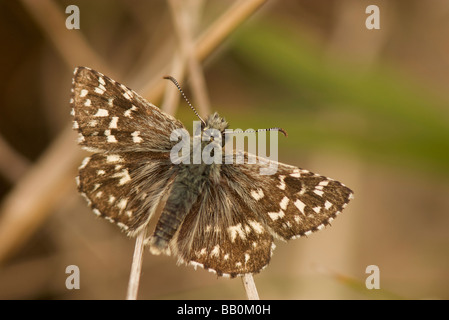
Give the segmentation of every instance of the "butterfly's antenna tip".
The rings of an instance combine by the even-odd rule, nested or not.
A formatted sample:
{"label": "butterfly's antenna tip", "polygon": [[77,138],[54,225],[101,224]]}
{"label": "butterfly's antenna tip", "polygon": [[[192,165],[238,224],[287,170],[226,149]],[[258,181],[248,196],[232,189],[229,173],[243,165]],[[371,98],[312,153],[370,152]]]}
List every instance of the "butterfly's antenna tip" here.
{"label": "butterfly's antenna tip", "polygon": [[288,137],[288,133],[286,132],[287,131],[282,128],[277,128],[275,129],[279,129],[277,130],[284,134],[285,137]]}
{"label": "butterfly's antenna tip", "polygon": [[257,131],[277,131],[282,133],[286,137],[288,137],[287,131],[282,128],[278,127],[272,127],[274,128],[261,129]]}
{"label": "butterfly's antenna tip", "polygon": [[183,97],[190,107],[194,112],[196,116],[200,119],[203,124],[206,125],[205,121],[202,119],[196,110],[190,102],[185,94],[182,89],[177,80],[173,77],[169,75],[166,75],[162,78],[165,79],[169,80],[173,83],[174,83],[177,88],[180,92]]}

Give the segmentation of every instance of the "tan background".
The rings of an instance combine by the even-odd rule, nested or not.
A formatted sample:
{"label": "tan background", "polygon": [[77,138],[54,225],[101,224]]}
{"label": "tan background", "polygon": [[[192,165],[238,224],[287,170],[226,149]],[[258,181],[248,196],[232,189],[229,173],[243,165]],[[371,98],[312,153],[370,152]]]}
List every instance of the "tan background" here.
{"label": "tan background", "polygon": [[[303,239],[277,244],[271,264],[255,278],[261,299],[449,299],[449,107],[449,41],[449,2],[442,0],[421,1],[415,0],[351,0],[299,1],[268,1],[254,14],[250,15],[203,63],[207,89],[213,110],[219,111],[234,128],[262,128],[280,126],[288,131],[290,137],[280,140],[279,160],[340,180],[355,191],[355,198],[331,227]],[[152,81],[170,64],[177,42],[169,8],[165,1],[6,1],[0,1],[1,68],[0,87],[0,299],[121,299],[125,297],[134,244],[114,226],[95,217],[77,192],[74,179],[82,154],[76,144],[76,135],[70,131],[69,96],[72,70],[78,64],[92,67],[135,89],[146,97],[152,96]],[[211,273],[175,264],[175,259],[145,252],[139,299],[245,299],[245,294],[240,280],[218,279]],[[195,38],[210,27],[235,2],[231,1],[208,1],[197,13],[201,19],[190,16],[196,26]],[[65,267],[73,264],[80,267],[82,289],[70,291],[65,288]],[[78,5],[81,12],[81,30],[65,29],[65,7],[70,4]],[[371,4],[379,5],[381,30],[367,30],[365,8]],[[367,290],[365,268],[373,264],[379,266],[381,291]],[[176,114],[188,126],[196,117],[182,102]],[[188,83],[181,78],[188,95],[192,95]]]}

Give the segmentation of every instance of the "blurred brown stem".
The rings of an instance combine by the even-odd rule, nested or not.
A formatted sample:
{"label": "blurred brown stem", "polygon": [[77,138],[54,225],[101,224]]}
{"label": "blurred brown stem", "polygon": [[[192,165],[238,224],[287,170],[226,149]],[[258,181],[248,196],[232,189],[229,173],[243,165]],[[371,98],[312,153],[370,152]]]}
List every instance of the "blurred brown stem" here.
{"label": "blurred brown stem", "polygon": [[0,173],[5,177],[12,183],[14,183],[19,180],[22,175],[26,172],[29,167],[29,161],[24,157],[13,149],[1,135],[0,138]]}
{"label": "blurred brown stem", "polygon": [[201,65],[195,54],[195,45],[193,41],[194,27],[197,23],[194,18],[198,16],[203,1],[193,0],[188,1],[178,0],[169,0],[170,7],[173,21],[177,35],[180,50],[183,61],[186,61],[191,82],[191,86],[194,99],[195,99],[200,116],[205,117],[210,113],[210,104],[203,72]]}

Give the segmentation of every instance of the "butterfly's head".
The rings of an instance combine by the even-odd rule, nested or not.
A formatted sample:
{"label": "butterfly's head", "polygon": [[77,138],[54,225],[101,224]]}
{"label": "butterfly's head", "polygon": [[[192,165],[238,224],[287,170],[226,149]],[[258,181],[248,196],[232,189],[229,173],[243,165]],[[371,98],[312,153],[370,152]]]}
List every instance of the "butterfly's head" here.
{"label": "butterfly's head", "polygon": [[226,120],[219,115],[219,114],[215,112],[215,113],[212,114],[206,119],[205,124],[203,128],[202,127],[203,131],[207,129],[215,129],[219,131],[223,134],[224,130],[228,128],[228,124]]}

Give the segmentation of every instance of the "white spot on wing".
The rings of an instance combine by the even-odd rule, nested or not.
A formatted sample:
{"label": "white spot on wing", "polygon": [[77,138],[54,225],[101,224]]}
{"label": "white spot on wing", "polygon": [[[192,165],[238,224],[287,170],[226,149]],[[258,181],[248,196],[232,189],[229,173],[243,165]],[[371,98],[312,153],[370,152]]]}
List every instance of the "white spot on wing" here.
{"label": "white spot on wing", "polygon": [[127,199],[121,199],[116,205],[121,211],[125,209],[127,205],[128,201]]}
{"label": "white spot on wing", "polygon": [[120,162],[124,160],[118,155],[107,155],[106,160],[109,163]]}
{"label": "white spot on wing", "polygon": [[86,99],[85,104],[84,102],[84,106],[91,106],[91,100],[90,99]]}
{"label": "white spot on wing", "polygon": [[227,228],[229,234],[231,238],[231,241],[234,242],[237,236],[238,235],[242,240],[246,239],[246,234],[245,236],[244,230],[241,223],[238,224],[234,226],[231,226]]}
{"label": "white spot on wing", "polygon": [[136,111],[138,109],[133,105],[132,107],[124,112],[124,115],[129,118],[132,118],[131,113],[132,111]]}
{"label": "white spot on wing", "polygon": [[326,199],[325,205],[324,203],[325,209],[327,209],[328,210],[333,204],[327,200]]}
{"label": "white spot on wing", "polygon": [[258,189],[256,190],[252,190],[251,193],[252,197],[257,201],[258,201],[264,197],[264,194],[262,189]]}
{"label": "white spot on wing", "polygon": [[94,89],[95,92],[101,95],[105,92],[106,89],[100,84],[99,86]]}
{"label": "white spot on wing", "polygon": [[305,205],[302,201],[298,199],[298,200],[295,201],[294,204],[299,210],[303,215],[305,215],[304,211]]}
{"label": "white spot on wing", "polygon": [[118,117],[112,117],[112,119],[109,125],[109,128],[113,129],[117,129]]}
{"label": "white spot on wing", "polygon": [[94,116],[95,117],[107,117],[109,114],[108,110],[100,108],[99,108],[97,112]]}
{"label": "white spot on wing", "polygon": [[115,137],[114,135],[107,135],[107,142],[110,143],[116,143],[118,142]]}
{"label": "white spot on wing", "polygon": [[140,143],[144,140],[138,135],[140,135],[140,131],[136,131],[131,134],[133,138],[133,142],[136,143]]}
{"label": "white spot on wing", "polygon": [[327,186],[329,184],[329,180],[323,180],[325,181],[321,181],[319,184],[319,186]]}
{"label": "white spot on wing", "polygon": [[111,176],[115,178],[120,178],[118,185],[123,185],[131,181],[131,176],[130,178],[129,173],[127,169],[125,169]]}
{"label": "white spot on wing", "polygon": [[84,89],[82,89],[80,93],[80,97],[84,97],[88,94],[88,90]]}
{"label": "white spot on wing", "polygon": [[196,271],[197,267],[201,267],[202,268],[204,267],[203,264],[193,261],[192,262],[191,260],[189,264],[193,266]]}
{"label": "white spot on wing", "polygon": [[285,196],[281,201],[280,204],[281,209],[286,210],[289,202],[289,198]]}
{"label": "white spot on wing", "polygon": [[254,220],[249,220],[248,222],[253,229],[256,233],[260,234],[264,232],[264,229],[262,225],[258,222]]}
{"label": "white spot on wing", "polygon": [[78,135],[78,143],[81,143],[85,141],[85,140],[84,136],[80,133]]}
{"label": "white spot on wing", "polygon": [[210,256],[212,256],[219,257],[220,249],[219,245],[217,244],[213,249],[210,254]]}
{"label": "white spot on wing", "polygon": [[282,209],[278,212],[268,212],[268,214],[273,221],[274,221],[280,218],[284,217],[285,214],[283,210]]}
{"label": "white spot on wing", "polygon": [[292,177],[296,178],[300,178],[301,176],[299,169],[295,169],[290,175]]}
{"label": "white spot on wing", "polygon": [[124,224],[120,222],[118,222],[117,225],[118,226],[123,229],[126,230],[128,230],[128,226],[127,226]]}
{"label": "white spot on wing", "polygon": [[285,190],[286,186],[285,181],[284,183],[285,176],[283,175],[279,175],[280,184],[278,186],[279,189],[284,190]]}
{"label": "white spot on wing", "polygon": [[91,158],[89,157],[85,157],[87,158],[84,158],[81,165],[80,165],[79,169],[84,169],[87,165],[89,162]]}

